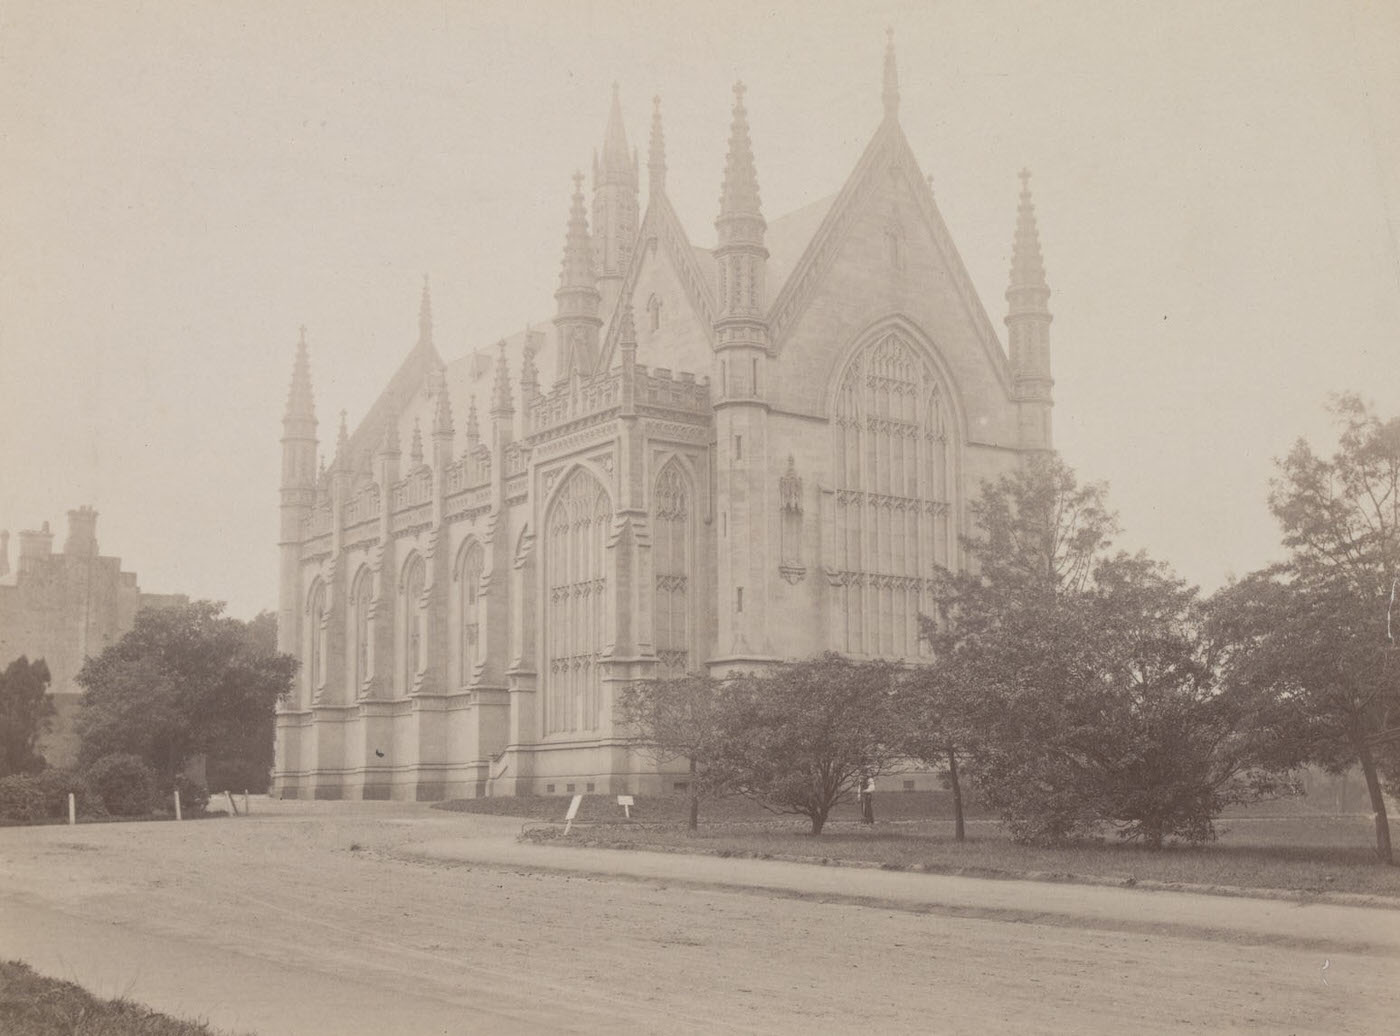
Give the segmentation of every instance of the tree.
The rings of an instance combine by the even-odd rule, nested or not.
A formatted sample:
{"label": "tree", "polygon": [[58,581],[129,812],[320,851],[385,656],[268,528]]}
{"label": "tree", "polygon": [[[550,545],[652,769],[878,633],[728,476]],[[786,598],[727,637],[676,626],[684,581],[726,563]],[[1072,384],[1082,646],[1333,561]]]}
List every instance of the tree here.
{"label": "tree", "polygon": [[1157,849],[1171,836],[1196,841],[1212,836],[1212,819],[1227,805],[1277,790],[1279,773],[1265,756],[1259,694],[1223,691],[1217,678],[1216,647],[1205,634],[1198,593],[1146,555],[1109,554],[1117,519],[1108,511],[1102,485],[1080,486],[1071,469],[1049,454],[990,484],[972,510],[980,533],[964,544],[976,564],[972,572],[945,576],[939,616],[923,625],[942,667],[940,730],[953,730],[976,761],[976,785],[1019,841],[1055,843],[1107,826]]}
{"label": "tree", "polygon": [[707,763],[711,746],[715,739],[715,702],[719,684],[704,674],[689,674],[680,678],[639,682],[628,686],[619,699],[619,711],[624,721],[636,729],[640,749],[660,764],[681,758],[688,760],[690,773],[688,827],[692,832],[698,828],[699,796],[707,775],[701,768]]}
{"label": "tree", "polygon": [[1374,815],[1377,854],[1385,863],[1394,862],[1382,781],[1387,766],[1394,781],[1400,757],[1400,666],[1394,643],[1400,629],[1397,590],[1400,586],[1400,418],[1382,422],[1357,396],[1336,397],[1330,408],[1340,427],[1338,450],[1329,458],[1320,457],[1301,439],[1279,464],[1280,475],[1271,485],[1270,507],[1281,526],[1289,560],[1223,589],[1215,606],[1215,621],[1235,641],[1228,673],[1233,684],[1271,693],[1279,704],[1291,710],[1291,723],[1280,734],[1280,751],[1336,771],[1356,763],[1365,777]]}
{"label": "tree", "polygon": [[269,649],[257,633],[259,628],[222,615],[222,603],[200,601],[166,609],[149,609],[138,612],[133,627],[119,641],[85,662],[76,680],[85,688],[77,728],[82,741],[79,758],[86,763],[112,753],[131,753],[145,759],[165,782],[171,782],[192,756],[243,744],[251,731],[268,731],[277,699],[289,690],[298,660]]}
{"label": "tree", "polygon": [[47,765],[37,747],[40,736],[46,731],[55,709],[47,690],[51,677],[46,663],[41,659],[31,662],[23,655],[10,663],[0,675],[0,777],[21,773],[37,773]]}
{"label": "tree", "polygon": [[898,741],[904,754],[931,767],[945,767],[954,807],[954,836],[956,841],[965,841],[966,833],[959,756],[964,739],[957,729],[957,696],[966,676],[958,670],[956,655],[951,655],[934,663],[917,667],[898,682],[896,710],[902,721],[903,732]]}
{"label": "tree", "polygon": [[780,665],[765,675],[747,674],[723,681],[713,704],[714,735],[702,754],[702,774],[707,788],[746,795],[772,811],[808,817],[813,835],[820,835],[832,807],[847,794],[888,770],[900,757],[893,689],[898,669],[888,662],[854,662],[830,652],[814,659]]}

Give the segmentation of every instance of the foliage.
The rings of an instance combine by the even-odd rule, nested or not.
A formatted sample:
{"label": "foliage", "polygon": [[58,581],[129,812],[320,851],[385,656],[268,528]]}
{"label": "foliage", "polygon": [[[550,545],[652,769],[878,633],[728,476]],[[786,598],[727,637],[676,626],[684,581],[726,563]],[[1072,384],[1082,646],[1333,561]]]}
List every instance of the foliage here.
{"label": "foliage", "polygon": [[215,1032],[203,1023],[182,1020],[158,1013],[124,998],[109,1000],[99,999],[73,983],[39,975],[20,961],[0,961],[0,1031],[31,1036],[178,1036],[215,1036]]}
{"label": "foliage", "polygon": [[1395,637],[1400,634],[1400,610],[1396,606],[1400,575],[1400,418],[1383,422],[1353,394],[1335,399],[1331,409],[1339,425],[1338,449],[1329,459],[1318,456],[1302,439],[1279,464],[1280,475],[1271,485],[1270,507],[1281,526],[1288,562],[1253,574],[1220,592],[1214,606],[1214,622],[1231,647],[1227,668],[1231,685],[1269,695],[1291,715],[1278,749],[1300,762],[1315,762],[1336,771],[1358,763],[1367,782],[1375,818],[1377,855],[1389,863],[1393,858],[1382,783],[1387,767],[1392,781],[1400,780],[1400,659],[1396,658]]}
{"label": "foliage", "polygon": [[660,764],[679,759],[687,759],[690,769],[689,794],[689,828],[697,830],[700,793],[708,778],[706,768],[711,748],[716,739],[716,706],[719,684],[707,675],[689,674],[680,678],[639,682],[629,685],[618,699],[619,717],[636,731],[639,749]]}
{"label": "foliage", "polygon": [[88,767],[84,775],[89,785],[101,801],[107,812],[115,816],[141,816],[152,812],[156,803],[157,777],[140,756],[127,753],[114,753],[98,759]]}
{"label": "foliage", "polygon": [[138,613],[133,627],[119,641],[85,663],[76,680],[85,688],[77,729],[82,739],[80,758],[84,763],[116,751],[140,755],[169,783],[191,757],[200,753],[224,753],[236,757],[262,753],[270,767],[275,703],[289,687],[298,662],[292,656],[279,654],[268,641],[262,617],[249,624],[222,615],[223,604],[202,601],[167,609],[148,609]]}
{"label": "foliage", "polygon": [[1225,806],[1280,790],[1279,769],[1267,755],[1268,712],[1264,695],[1223,691],[1217,679],[1216,647],[1204,634],[1198,594],[1147,556],[1108,553],[1117,525],[1101,485],[1081,485],[1059,458],[1047,454],[987,486],[972,511],[981,533],[964,544],[977,565],[972,573],[944,574],[941,615],[923,625],[940,661],[923,688],[945,738],[951,736],[974,757],[977,787],[1019,842],[1062,843],[1109,825],[1121,836],[1159,849],[1170,836],[1198,842],[1212,837],[1212,820]]}
{"label": "foliage", "polygon": [[746,674],[723,681],[714,703],[714,737],[704,745],[701,775],[706,788],[719,792],[735,792],[751,797],[773,811],[808,817],[813,835],[820,834],[832,807],[845,795],[891,768],[899,757],[894,691],[896,668],[887,662],[856,663],[829,652],[815,659],[781,665],[766,675]]}
{"label": "foliage", "polygon": [[210,798],[210,792],[204,784],[184,774],[180,774],[174,779],[172,790],[180,793],[182,817],[196,817],[206,812]]}
{"label": "foliage", "polygon": [[0,673],[0,777],[12,774],[38,772],[46,763],[37,748],[39,738],[47,729],[55,710],[47,691],[51,679],[47,664],[41,659],[30,662],[26,656],[19,656]]}
{"label": "foliage", "polygon": [[77,815],[81,817],[99,817],[107,814],[99,797],[93,793],[84,778],[75,771],[51,768],[35,774],[17,774],[0,779],[0,818],[24,822],[67,817],[69,792],[74,795]]}

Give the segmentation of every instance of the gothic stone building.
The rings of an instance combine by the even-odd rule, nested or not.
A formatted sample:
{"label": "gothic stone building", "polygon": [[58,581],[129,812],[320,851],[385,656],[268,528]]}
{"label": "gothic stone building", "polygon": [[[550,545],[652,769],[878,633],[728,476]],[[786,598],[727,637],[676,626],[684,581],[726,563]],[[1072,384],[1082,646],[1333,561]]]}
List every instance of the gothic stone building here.
{"label": "gothic stone building", "polygon": [[40,529],[20,531],[17,565],[12,573],[8,565],[8,532],[0,532],[0,668],[22,655],[44,660],[52,676],[49,690],[57,711],[49,730],[40,738],[39,750],[52,766],[69,766],[77,761],[78,738],[72,727],[82,690],[75,679],[87,656],[99,654],[131,628],[139,609],[187,604],[186,595],[142,593],[135,573],[123,571],[119,557],[100,555],[96,535],[97,511],[87,506],[68,511],[68,532],[60,553],[53,550],[53,535],[46,521]]}
{"label": "gothic stone building", "polygon": [[275,792],[286,797],[415,798],[671,790],[670,779],[630,746],[614,705],[628,682],[704,669],[717,674],[833,650],[858,658],[923,658],[916,618],[929,607],[935,567],[958,567],[969,493],[1052,441],[1047,289],[1030,195],[1024,179],[1014,237],[1005,350],[975,291],[899,123],[894,52],[885,54],[884,118],[839,194],[768,225],[762,213],[742,87],[737,85],[713,248],[693,245],[668,200],[660,104],[651,121],[646,211],[639,212],[639,167],[625,135],[616,94],[592,181],[591,218],[576,174],[552,330],[528,331],[449,363],[436,350],[426,283],[417,343],[353,434],[342,419],[332,461],[320,471],[306,338],[298,346],[282,439],[280,646],[303,660],[295,690],[278,713]]}

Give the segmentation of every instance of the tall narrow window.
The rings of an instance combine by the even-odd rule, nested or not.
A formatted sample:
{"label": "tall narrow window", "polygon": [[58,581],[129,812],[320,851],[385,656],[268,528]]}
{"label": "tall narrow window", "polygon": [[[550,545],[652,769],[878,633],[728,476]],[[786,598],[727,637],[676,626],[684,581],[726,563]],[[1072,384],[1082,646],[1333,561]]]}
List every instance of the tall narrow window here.
{"label": "tall narrow window", "polygon": [[932,367],[898,331],[890,331],[856,354],[840,377],[832,416],[835,499],[833,541],[837,575],[834,637],[841,650],[858,655],[910,658],[927,654],[927,646],[919,637],[918,614],[933,610],[931,579],[936,565],[950,566],[957,531],[952,528],[952,450],[946,430],[946,395]]}
{"label": "tall narrow window", "polygon": [[470,683],[478,658],[479,630],[478,597],[484,562],[484,551],[480,544],[471,540],[462,553],[458,571],[458,659],[459,685],[465,687]]}
{"label": "tall narrow window", "polygon": [[580,468],[571,474],[552,503],[545,524],[546,601],[546,643],[547,669],[542,723],[545,735],[597,730],[601,717],[601,654],[606,642],[606,546],[612,511],[608,495],[596,478]]}
{"label": "tall narrow window", "polygon": [[412,693],[421,665],[422,634],[423,630],[422,601],[425,579],[425,566],[421,556],[413,555],[404,571],[400,609],[401,617],[401,692],[405,695]]}
{"label": "tall narrow window", "polygon": [[307,615],[306,657],[307,691],[306,702],[316,702],[321,699],[325,677],[325,663],[327,603],[325,584],[318,579],[313,585]]}
{"label": "tall narrow window", "polygon": [[680,462],[673,460],[666,464],[657,479],[653,499],[653,563],[655,578],[654,617],[654,643],[662,679],[683,676],[691,667],[692,634],[691,603],[694,598],[693,576],[694,566],[692,495],[689,480]]}
{"label": "tall narrow window", "polygon": [[348,614],[350,625],[349,638],[350,658],[347,668],[352,680],[349,697],[352,702],[365,693],[370,677],[369,665],[370,615],[372,595],[372,575],[366,567],[360,571],[352,585]]}

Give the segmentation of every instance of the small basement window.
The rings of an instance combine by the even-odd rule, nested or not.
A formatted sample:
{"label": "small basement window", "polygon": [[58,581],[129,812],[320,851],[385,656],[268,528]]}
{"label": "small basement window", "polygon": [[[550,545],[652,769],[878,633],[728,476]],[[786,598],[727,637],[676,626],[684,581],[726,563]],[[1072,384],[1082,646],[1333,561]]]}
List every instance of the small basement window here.
{"label": "small basement window", "polygon": [[907,792],[911,792],[915,791],[915,780],[903,780],[903,791]]}
{"label": "small basement window", "polygon": [[678,792],[688,792],[690,786],[688,781],[678,781],[673,783],[673,791]]}
{"label": "small basement window", "polygon": [[575,783],[567,783],[566,786],[566,794],[574,794],[576,789]]}
{"label": "small basement window", "polygon": [[595,782],[588,782],[586,785],[586,792],[591,793],[595,791]]}
{"label": "small basement window", "polygon": [[557,787],[553,784],[546,784],[546,794],[554,794]]}

